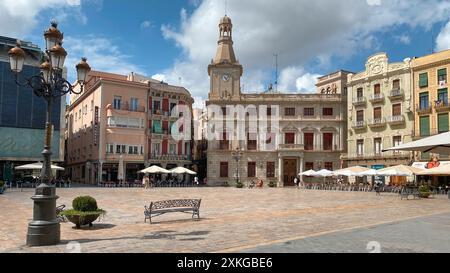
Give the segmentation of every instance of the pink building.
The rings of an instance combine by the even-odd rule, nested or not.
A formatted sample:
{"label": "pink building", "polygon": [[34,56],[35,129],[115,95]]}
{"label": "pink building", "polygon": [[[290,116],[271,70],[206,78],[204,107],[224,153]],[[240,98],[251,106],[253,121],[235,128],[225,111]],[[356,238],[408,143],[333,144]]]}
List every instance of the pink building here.
{"label": "pink building", "polygon": [[[119,163],[122,157],[124,164],[124,180],[133,181],[140,178],[137,172],[151,165],[158,165],[163,167],[190,166],[191,140],[174,142],[169,133],[168,124],[178,119],[171,118],[169,112],[170,108],[180,104],[191,106],[193,101],[187,89],[167,85],[132,73],[128,76],[92,71],[84,92],[80,95],[71,95],[70,100],[70,105],[67,109],[66,116],[67,129],[66,136],[67,153],[66,158],[67,171],[73,182],[96,184],[102,181],[118,181]],[[173,143],[176,147],[174,153]]]}

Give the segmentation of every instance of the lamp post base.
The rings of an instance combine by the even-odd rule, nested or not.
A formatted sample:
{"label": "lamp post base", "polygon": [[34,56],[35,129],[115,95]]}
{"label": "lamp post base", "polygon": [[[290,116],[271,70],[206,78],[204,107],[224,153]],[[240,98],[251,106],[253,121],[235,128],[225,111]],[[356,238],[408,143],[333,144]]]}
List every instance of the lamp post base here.
{"label": "lamp post base", "polygon": [[29,223],[28,227],[27,242],[27,246],[42,246],[55,245],[60,242],[60,224],[56,217],[56,201],[59,197],[55,193],[55,188],[42,183],[36,190],[35,195],[31,198],[34,202],[33,221]]}
{"label": "lamp post base", "polygon": [[27,242],[27,246],[34,247],[41,246],[45,246],[56,245],[60,243],[60,226],[59,222],[31,222],[28,226]]}

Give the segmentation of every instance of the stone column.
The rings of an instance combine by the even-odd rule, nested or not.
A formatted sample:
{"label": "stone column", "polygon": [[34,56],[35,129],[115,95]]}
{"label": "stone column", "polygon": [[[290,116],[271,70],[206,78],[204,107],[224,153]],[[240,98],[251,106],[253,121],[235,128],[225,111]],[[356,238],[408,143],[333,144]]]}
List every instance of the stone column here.
{"label": "stone column", "polygon": [[[303,154],[300,158],[300,173],[303,173],[304,171],[303,167],[304,165],[304,158]],[[303,182],[303,176],[300,176],[300,181]]]}
{"label": "stone column", "polygon": [[103,163],[101,160],[98,164],[98,177],[97,184],[102,183],[100,182],[104,182],[102,181],[103,169]]}
{"label": "stone column", "polygon": [[284,187],[282,176],[283,162],[281,155],[279,156],[278,171],[278,187]]}

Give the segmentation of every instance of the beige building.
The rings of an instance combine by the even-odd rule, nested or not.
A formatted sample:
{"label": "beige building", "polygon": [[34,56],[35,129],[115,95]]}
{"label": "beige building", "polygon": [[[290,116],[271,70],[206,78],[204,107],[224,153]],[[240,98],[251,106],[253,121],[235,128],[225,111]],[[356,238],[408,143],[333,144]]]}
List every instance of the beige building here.
{"label": "beige building", "polygon": [[368,58],[365,71],[348,75],[348,114],[349,118],[348,141],[348,155],[344,157],[348,166],[366,166],[374,169],[378,169],[393,165],[404,164],[410,164],[411,158],[410,152],[392,152],[382,153],[383,149],[392,147],[412,140],[414,124],[414,112],[413,95],[411,83],[411,77],[410,58],[398,63],[389,63],[387,54],[379,53]]}
{"label": "beige building", "polygon": [[149,79],[133,73],[127,76],[101,72],[92,71],[82,94],[70,96],[70,104],[66,113],[67,130],[66,134],[67,158],[67,170],[73,182],[96,184],[102,181],[117,181],[119,173],[119,163],[122,159],[124,163],[124,180],[133,181],[139,178],[138,171],[150,165],[158,165],[166,168],[190,165],[191,140],[182,141],[175,141],[171,138],[169,125],[173,125],[178,120],[179,116],[172,117],[169,113],[175,106],[184,104],[191,108],[192,102],[189,92],[183,88],[172,86]]}
{"label": "beige building", "polygon": [[[415,139],[419,139],[425,137],[442,133],[449,131],[449,116],[450,108],[448,98],[448,78],[447,74],[450,69],[450,50],[448,50],[418,58],[412,60],[413,83],[415,103]],[[430,160],[430,155],[425,153],[420,159],[425,160]]]}
{"label": "beige building", "polygon": [[[347,100],[345,87],[348,72],[342,71],[320,78],[316,92],[312,94],[291,94],[269,90],[265,92],[242,94],[241,89],[241,80],[244,70],[236,58],[233,48],[232,30],[233,26],[230,18],[226,16],[220,20],[219,29],[220,35],[216,56],[208,67],[208,71],[211,81],[208,105],[208,144],[207,159],[208,185],[233,185],[239,179],[245,184],[260,177],[267,185],[270,181],[279,186],[291,186],[298,173],[311,169],[339,169],[341,165],[340,157],[342,153],[346,153],[346,116]],[[240,159],[237,156],[236,148],[240,151]]]}

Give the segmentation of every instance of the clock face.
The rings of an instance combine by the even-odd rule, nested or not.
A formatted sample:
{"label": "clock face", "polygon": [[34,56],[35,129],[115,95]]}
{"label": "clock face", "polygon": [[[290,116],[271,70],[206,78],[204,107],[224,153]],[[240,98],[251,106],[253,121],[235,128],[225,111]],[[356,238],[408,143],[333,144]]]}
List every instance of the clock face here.
{"label": "clock face", "polygon": [[222,77],[223,81],[228,82],[230,80],[231,76],[228,74],[224,74]]}

